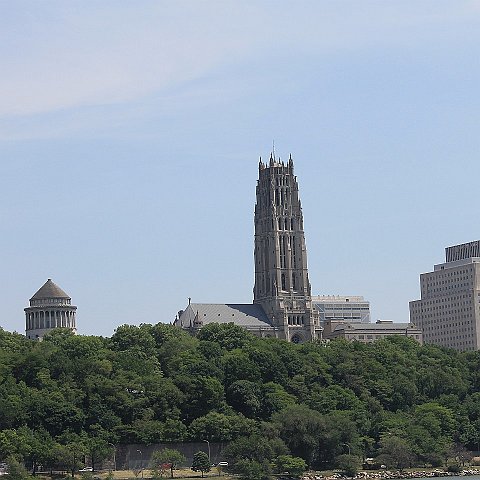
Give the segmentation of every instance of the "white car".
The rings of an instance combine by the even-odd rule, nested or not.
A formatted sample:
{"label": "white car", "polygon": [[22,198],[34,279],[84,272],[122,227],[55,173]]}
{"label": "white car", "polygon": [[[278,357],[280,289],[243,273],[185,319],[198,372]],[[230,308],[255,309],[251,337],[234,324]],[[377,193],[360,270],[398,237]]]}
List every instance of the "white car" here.
{"label": "white car", "polygon": [[81,469],[80,468],[79,472],[93,472],[93,468],[91,467],[85,467]]}

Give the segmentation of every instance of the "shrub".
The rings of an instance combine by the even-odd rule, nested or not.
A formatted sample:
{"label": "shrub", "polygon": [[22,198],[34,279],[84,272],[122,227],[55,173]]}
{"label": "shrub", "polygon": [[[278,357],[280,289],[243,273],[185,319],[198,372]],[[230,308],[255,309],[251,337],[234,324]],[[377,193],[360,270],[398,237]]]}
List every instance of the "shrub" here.
{"label": "shrub", "polygon": [[462,470],[460,465],[458,464],[452,464],[447,466],[447,472],[454,473],[460,473],[461,471]]}
{"label": "shrub", "polygon": [[304,473],[307,468],[306,462],[302,458],[296,457],[289,455],[280,455],[275,459],[274,463],[275,471],[278,473],[287,473],[292,476],[296,477],[300,477]]}

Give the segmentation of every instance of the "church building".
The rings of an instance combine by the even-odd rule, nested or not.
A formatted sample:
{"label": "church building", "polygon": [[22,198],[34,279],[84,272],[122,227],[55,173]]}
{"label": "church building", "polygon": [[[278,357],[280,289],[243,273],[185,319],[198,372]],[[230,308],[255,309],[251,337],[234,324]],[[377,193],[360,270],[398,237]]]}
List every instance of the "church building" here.
{"label": "church building", "polygon": [[259,176],[256,189],[254,254],[255,278],[253,293],[253,304],[211,304],[189,303],[185,310],[180,311],[174,323],[177,326],[188,330],[193,334],[208,323],[233,323],[242,326],[256,335],[264,337],[272,336],[297,343],[321,338],[322,327],[320,326],[318,310],[312,305],[311,288],[308,276],[306,244],[303,227],[303,217],[297,181],[291,156],[286,164],[272,154],[268,163],[259,162]]}

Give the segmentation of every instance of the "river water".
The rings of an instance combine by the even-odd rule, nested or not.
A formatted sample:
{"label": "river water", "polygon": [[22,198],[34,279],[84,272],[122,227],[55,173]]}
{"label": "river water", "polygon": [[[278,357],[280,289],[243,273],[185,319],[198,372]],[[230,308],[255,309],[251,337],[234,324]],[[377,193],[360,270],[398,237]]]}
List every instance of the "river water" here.
{"label": "river water", "polygon": [[475,480],[480,480],[480,475],[464,475],[460,476],[452,476],[432,477],[413,477],[408,480],[426,480],[426,478],[430,479],[431,478],[436,478],[450,480],[464,480],[468,479]]}

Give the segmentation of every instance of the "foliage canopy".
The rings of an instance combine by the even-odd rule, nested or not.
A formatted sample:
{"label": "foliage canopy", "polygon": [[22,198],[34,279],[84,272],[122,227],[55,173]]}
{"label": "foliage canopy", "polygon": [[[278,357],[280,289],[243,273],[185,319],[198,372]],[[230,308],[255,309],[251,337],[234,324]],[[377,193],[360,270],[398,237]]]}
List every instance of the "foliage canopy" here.
{"label": "foliage canopy", "polygon": [[455,449],[480,450],[480,352],[461,353],[432,346],[420,346],[409,338],[394,337],[369,344],[343,342],[294,344],[274,339],[258,339],[234,324],[205,326],[195,339],[178,328],[163,324],[121,325],[111,338],[73,335],[65,330],[55,330],[41,342],[31,341],[20,335],[0,330],[0,460],[12,457],[24,460],[30,468],[62,462],[75,472],[82,466],[72,452],[85,452],[93,465],[112,455],[111,445],[121,443],[145,444],[190,441],[230,442],[227,452],[231,469],[252,478],[267,478],[271,468],[295,468],[296,457],[303,459],[308,467],[327,468],[341,464],[354,470],[356,458],[377,456],[386,464],[401,468],[415,464],[446,464]]}

